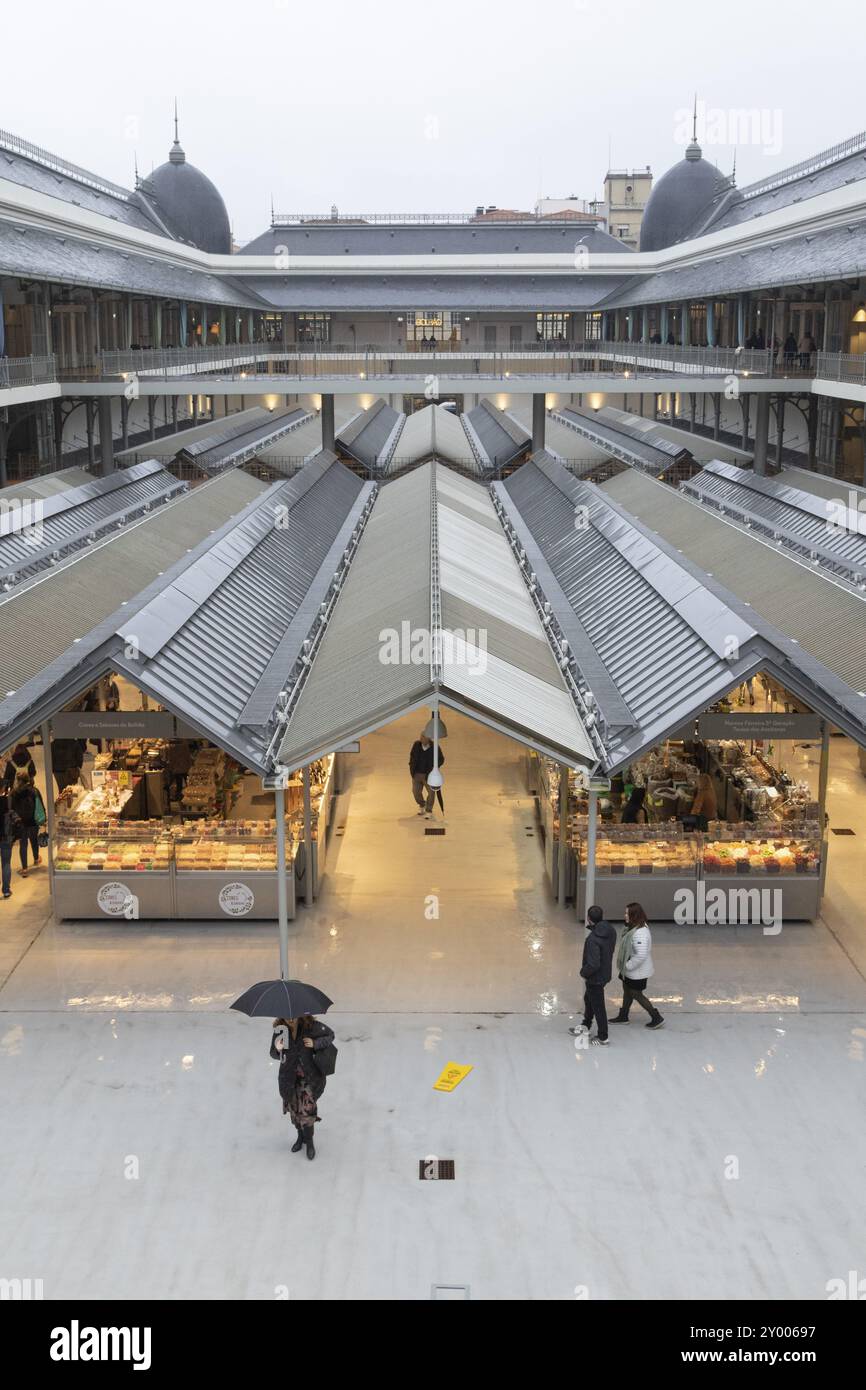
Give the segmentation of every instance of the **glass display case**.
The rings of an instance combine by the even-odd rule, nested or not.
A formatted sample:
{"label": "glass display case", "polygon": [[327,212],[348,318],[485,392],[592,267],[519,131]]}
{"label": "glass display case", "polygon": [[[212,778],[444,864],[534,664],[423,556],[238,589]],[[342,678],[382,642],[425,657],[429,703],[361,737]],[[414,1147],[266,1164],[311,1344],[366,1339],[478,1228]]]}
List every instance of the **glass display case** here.
{"label": "glass display case", "polygon": [[820,829],[817,822],[781,824],[751,824],[733,825],[721,822],[711,822],[704,837],[702,863],[705,876],[759,874],[806,874],[816,876],[820,874],[822,850]]}
{"label": "glass display case", "polygon": [[[672,821],[662,825],[612,825],[599,827],[596,844],[596,897],[609,919],[621,920],[628,902],[639,901],[651,919],[672,919],[675,892],[679,887],[694,889],[698,878],[702,839],[697,833],[686,833],[678,822]],[[585,910],[585,887],[587,846],[582,834],[577,845],[579,884],[577,907],[582,915]]]}
{"label": "glass display case", "polygon": [[[66,816],[57,821],[52,860],[56,912],[60,918],[121,917],[146,920],[246,918],[250,920],[273,919],[277,914],[277,847],[274,821],[221,821],[174,823],[161,820],[123,823],[90,823]],[[286,840],[288,914],[293,917],[296,899],[294,866],[295,844]]]}

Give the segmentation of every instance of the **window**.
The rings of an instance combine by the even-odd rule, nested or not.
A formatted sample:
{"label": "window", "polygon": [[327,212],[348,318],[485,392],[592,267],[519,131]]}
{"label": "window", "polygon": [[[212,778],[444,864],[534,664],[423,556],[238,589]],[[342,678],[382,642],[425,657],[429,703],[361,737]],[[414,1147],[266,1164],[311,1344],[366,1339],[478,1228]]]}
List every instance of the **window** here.
{"label": "window", "polygon": [[553,313],[538,313],[536,317],[536,336],[539,341],[571,341],[571,313],[555,312]]}
{"label": "window", "polygon": [[306,344],[329,344],[331,340],[331,315],[327,313],[297,313],[295,317],[296,321],[296,342]]}
{"label": "window", "polygon": [[406,316],[406,338],[408,344],[434,340],[438,343],[446,342],[457,343],[461,337],[461,314],[457,311],[443,311],[439,309],[429,308],[408,312]]}

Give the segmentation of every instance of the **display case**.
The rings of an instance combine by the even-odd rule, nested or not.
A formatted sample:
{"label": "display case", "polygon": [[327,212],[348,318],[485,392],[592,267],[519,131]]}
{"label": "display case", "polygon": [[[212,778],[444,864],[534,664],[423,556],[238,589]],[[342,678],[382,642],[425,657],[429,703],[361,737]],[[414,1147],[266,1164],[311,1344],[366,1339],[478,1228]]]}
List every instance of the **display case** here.
{"label": "display case", "polygon": [[173,866],[173,844],[161,821],[115,824],[60,819],[57,823],[51,852],[55,913],[61,919],[105,917],[132,920],[164,920],[174,917]]}
{"label": "display case", "polygon": [[[111,917],[132,920],[219,920],[224,919],[275,920],[278,909],[275,821],[213,821],[194,826],[157,821],[123,824],[91,824],[61,818],[55,834],[52,864],[56,914],[62,919]],[[286,840],[288,917],[295,914],[294,844]]]}
{"label": "display case", "polygon": [[[672,920],[676,891],[683,888],[695,891],[698,876],[701,852],[701,836],[684,832],[677,821],[663,825],[615,825],[599,827],[596,845],[596,897],[609,919],[621,920],[627,903],[639,901],[650,919]],[[577,846],[579,885],[576,908],[582,918],[589,904],[585,902],[586,840],[580,836]]]}
{"label": "display case", "polygon": [[[255,920],[276,918],[278,911],[276,826],[272,821],[218,822],[180,835],[175,842],[175,890],[177,914],[181,919],[217,920],[227,918]],[[286,838],[288,917],[295,916],[294,842]]]}
{"label": "display case", "polygon": [[782,894],[781,909],[784,920],[811,920],[817,916],[820,903],[822,876],[822,858],[825,850],[819,825],[814,821],[786,823],[767,822],[735,825],[712,821],[703,839],[702,856],[702,874],[707,883],[724,891],[752,886],[780,888]]}

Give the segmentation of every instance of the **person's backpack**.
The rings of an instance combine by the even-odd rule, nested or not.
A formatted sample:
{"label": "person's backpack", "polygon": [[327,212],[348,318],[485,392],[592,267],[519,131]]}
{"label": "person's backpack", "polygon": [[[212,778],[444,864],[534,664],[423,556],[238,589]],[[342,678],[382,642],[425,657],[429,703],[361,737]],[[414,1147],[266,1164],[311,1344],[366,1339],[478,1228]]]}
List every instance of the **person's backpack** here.
{"label": "person's backpack", "polygon": [[313,1053],[313,1061],[322,1075],[326,1077],[334,1074],[335,1070],[338,1051],[334,1043],[330,1042],[327,1046],[321,1049],[315,1049]]}

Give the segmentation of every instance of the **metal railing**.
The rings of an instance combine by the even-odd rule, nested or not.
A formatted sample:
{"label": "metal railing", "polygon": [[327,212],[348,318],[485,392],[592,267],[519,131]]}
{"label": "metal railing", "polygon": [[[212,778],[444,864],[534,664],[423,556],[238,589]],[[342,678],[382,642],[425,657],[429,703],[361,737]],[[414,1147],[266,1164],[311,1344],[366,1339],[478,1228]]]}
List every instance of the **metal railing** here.
{"label": "metal railing", "polygon": [[[411,226],[462,225],[495,222],[503,224],[549,223],[562,222],[575,224],[575,210],[564,210],[547,214],[491,207],[468,213],[404,213],[343,213],[336,209],[331,213],[302,213],[272,214],[271,227],[279,227],[310,224],[340,227],[356,225],[387,226],[407,225]],[[587,222],[599,223],[604,220],[603,214],[582,213],[578,215]]]}
{"label": "metal railing", "polygon": [[866,354],[819,352],[817,356],[816,376],[824,379],[866,385]]}
{"label": "metal railing", "polygon": [[55,355],[51,355],[24,357],[20,358],[0,357],[0,387],[16,387],[57,382],[57,361]]}
{"label": "metal railing", "polygon": [[252,384],[271,375],[313,380],[321,376],[357,377],[361,391],[365,380],[393,377],[445,374],[450,378],[488,376],[504,380],[521,374],[569,377],[583,373],[611,366],[623,374],[714,376],[736,375],[775,378],[815,376],[815,357],[769,349],[698,347],[618,341],[569,343],[541,342],[503,349],[468,348],[465,344],[432,349],[410,350],[381,345],[357,348],[340,345],[311,348],[277,343],[116,351],[98,353],[98,370],[103,378],[134,375],[168,377],[211,373],[237,380],[249,376]]}
{"label": "metal railing", "polygon": [[743,198],[747,200],[796,180],[860,151],[866,146],[866,132],[862,132],[784,170],[744,187],[740,191]]}
{"label": "metal railing", "polygon": [[59,157],[41,147],[4,130],[0,130],[0,148],[21,156],[29,160],[97,191],[106,193],[114,198],[129,202],[131,196],[131,191]]}

